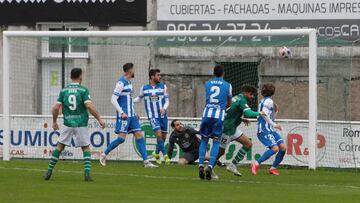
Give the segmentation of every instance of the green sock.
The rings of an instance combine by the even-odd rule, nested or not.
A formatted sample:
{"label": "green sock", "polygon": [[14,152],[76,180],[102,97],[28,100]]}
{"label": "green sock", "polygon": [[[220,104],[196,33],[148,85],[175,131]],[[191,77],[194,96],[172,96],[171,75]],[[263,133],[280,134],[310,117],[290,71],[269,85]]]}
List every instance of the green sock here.
{"label": "green sock", "polygon": [[53,151],[52,156],[50,160],[50,162],[48,166],[48,171],[51,172],[52,172],[55,166],[58,161],[60,153],[58,149],[57,148]]}
{"label": "green sock", "polygon": [[232,161],[232,163],[236,165],[242,160],[243,160],[243,159],[246,154],[250,149],[243,146],[237,153],[235,157]]}
{"label": "green sock", "polygon": [[88,175],[86,176],[90,175],[91,165],[91,152],[83,152],[84,164],[84,169],[85,175]]}

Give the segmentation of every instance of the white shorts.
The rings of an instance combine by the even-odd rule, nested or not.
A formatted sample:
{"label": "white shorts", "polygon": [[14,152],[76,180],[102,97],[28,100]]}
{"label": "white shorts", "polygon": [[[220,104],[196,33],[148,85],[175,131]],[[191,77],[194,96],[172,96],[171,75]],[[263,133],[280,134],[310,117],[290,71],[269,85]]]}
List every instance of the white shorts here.
{"label": "white shorts", "polygon": [[226,149],[227,147],[230,143],[231,142],[237,139],[243,135],[243,133],[238,126],[234,134],[233,135],[229,135],[223,134],[221,140],[220,144],[220,148]]}
{"label": "white shorts", "polygon": [[75,143],[75,147],[82,147],[89,146],[90,144],[90,135],[89,135],[87,127],[72,127],[62,126],[62,127],[58,141],[58,142],[63,144],[67,146],[71,146],[72,139],[73,139]]}

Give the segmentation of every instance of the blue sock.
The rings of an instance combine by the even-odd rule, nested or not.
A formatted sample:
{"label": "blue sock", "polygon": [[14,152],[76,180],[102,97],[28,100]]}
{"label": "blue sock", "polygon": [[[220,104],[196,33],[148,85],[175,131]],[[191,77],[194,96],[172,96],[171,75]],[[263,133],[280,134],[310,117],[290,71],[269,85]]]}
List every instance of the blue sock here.
{"label": "blue sock", "polygon": [[159,139],[158,141],[157,139],[157,144],[156,148],[159,150],[157,151],[156,149],[156,152],[158,155],[160,151],[163,155],[166,155],[165,146],[164,141],[163,139]]}
{"label": "blue sock", "polygon": [[119,137],[117,138],[111,142],[109,146],[107,147],[105,151],[104,150],[105,155],[107,155],[120,144],[124,142],[125,140],[123,138]]}
{"label": "blue sock", "polygon": [[276,153],[271,149],[268,150],[256,161],[260,164],[268,159],[274,154]]}
{"label": "blue sock", "polygon": [[219,150],[220,142],[219,140],[213,140],[213,144],[210,152],[210,158],[209,165],[213,167],[214,167],[214,166],[216,162]]}
{"label": "blue sock", "polygon": [[273,163],[272,167],[277,168],[283,159],[285,154],[285,151],[280,150],[277,154]]}
{"label": "blue sock", "polygon": [[161,137],[160,139],[157,139],[157,143],[155,153],[158,154],[159,154],[161,151],[164,156],[166,153],[165,148],[164,141]]}
{"label": "blue sock", "polygon": [[199,166],[202,166],[204,163],[206,152],[208,141],[210,139],[206,138],[202,138],[200,143],[199,150]]}
{"label": "blue sock", "polygon": [[158,139],[157,138],[156,150],[155,148],[155,153],[158,154],[160,153],[160,143],[158,142],[162,142]]}
{"label": "blue sock", "polygon": [[145,144],[145,140],[143,137],[139,139],[136,139],[137,146],[140,153],[142,157],[142,158],[144,161],[147,160],[146,148]]}

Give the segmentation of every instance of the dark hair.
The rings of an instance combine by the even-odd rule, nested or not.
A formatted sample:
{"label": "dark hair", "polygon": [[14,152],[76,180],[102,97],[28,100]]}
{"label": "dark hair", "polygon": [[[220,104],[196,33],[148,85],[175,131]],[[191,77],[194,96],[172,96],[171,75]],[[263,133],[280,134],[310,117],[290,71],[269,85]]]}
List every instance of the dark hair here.
{"label": "dark hair", "polygon": [[175,122],[179,121],[179,119],[174,119],[173,121],[172,119],[171,126],[173,129],[175,126]]}
{"label": "dark hair", "polygon": [[150,69],[149,74],[149,79],[151,79],[151,76],[155,76],[157,74],[155,73],[160,73],[160,70],[158,69]]}
{"label": "dark hair", "polygon": [[273,84],[267,83],[269,84],[264,84],[261,89],[261,92],[262,96],[266,97],[270,97],[270,96],[274,95],[275,91],[275,86]]}
{"label": "dark hair", "polygon": [[129,70],[133,68],[134,64],[132,63],[125,63],[123,66],[123,71],[126,72]]}
{"label": "dark hair", "polygon": [[245,85],[242,86],[242,92],[248,92],[254,94],[258,91],[257,90],[255,86],[245,84]]}
{"label": "dark hair", "polygon": [[224,72],[224,70],[223,66],[219,65],[216,65],[214,68],[214,74],[216,77],[220,77],[223,76]]}
{"label": "dark hair", "polygon": [[71,71],[70,75],[71,79],[79,79],[82,74],[82,69],[80,68],[73,68]]}

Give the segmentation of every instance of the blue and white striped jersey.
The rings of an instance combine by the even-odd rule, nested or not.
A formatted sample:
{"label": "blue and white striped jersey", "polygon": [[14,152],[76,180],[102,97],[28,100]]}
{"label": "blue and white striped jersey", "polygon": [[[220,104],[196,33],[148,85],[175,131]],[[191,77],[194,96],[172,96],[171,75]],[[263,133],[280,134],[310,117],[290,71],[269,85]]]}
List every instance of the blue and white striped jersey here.
{"label": "blue and white striped jersey", "polygon": [[[275,117],[275,109],[273,100],[269,97],[264,97],[260,102],[258,109],[259,112],[263,111],[264,112],[267,114],[268,118],[274,121]],[[274,129],[266,120],[263,116],[259,116],[258,119],[258,133],[265,132],[271,132],[275,131]]]}
{"label": "blue and white striped jersey", "polygon": [[222,78],[216,77],[205,83],[206,99],[206,104],[203,113],[203,117],[220,119],[223,121],[225,116],[225,112],[228,99],[232,99],[232,86]]}
{"label": "blue and white striped jersey", "polygon": [[135,116],[133,100],[132,95],[133,90],[133,86],[131,82],[127,80],[122,76],[123,77],[120,77],[113,92],[114,95],[118,96],[118,97],[117,101],[122,111],[122,112],[117,112],[117,117],[120,117],[120,114],[123,112],[129,117],[133,117]]}
{"label": "blue and white striped jersey", "polygon": [[139,98],[144,98],[144,102],[146,111],[148,118],[158,118],[162,117],[160,111],[161,107],[162,108],[166,110],[169,104],[169,96],[167,92],[167,86],[163,83],[159,83],[155,86],[153,86],[149,84],[144,86],[140,89]]}

